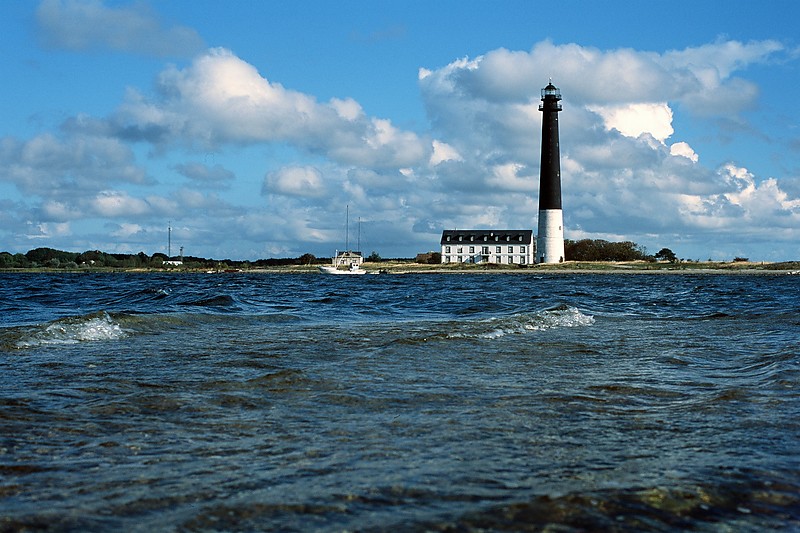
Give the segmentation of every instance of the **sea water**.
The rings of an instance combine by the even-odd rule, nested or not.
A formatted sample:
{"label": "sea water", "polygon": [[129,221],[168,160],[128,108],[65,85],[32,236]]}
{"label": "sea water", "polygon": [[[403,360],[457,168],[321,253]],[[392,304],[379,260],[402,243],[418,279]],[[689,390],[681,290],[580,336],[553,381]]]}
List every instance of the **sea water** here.
{"label": "sea water", "polygon": [[524,530],[587,531],[669,530],[752,531],[800,527],[800,275],[731,275],[539,274],[528,271],[517,274],[422,274],[330,277],[312,274],[0,274],[0,531],[161,531]]}

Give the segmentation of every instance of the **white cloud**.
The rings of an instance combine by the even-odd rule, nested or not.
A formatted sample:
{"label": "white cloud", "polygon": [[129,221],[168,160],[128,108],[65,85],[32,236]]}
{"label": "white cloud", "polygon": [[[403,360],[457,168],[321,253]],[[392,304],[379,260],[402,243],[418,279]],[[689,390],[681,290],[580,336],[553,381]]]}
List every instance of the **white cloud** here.
{"label": "white cloud", "polygon": [[129,147],[117,139],[82,135],[70,135],[63,139],[48,133],[34,137],[24,143],[6,137],[0,145],[0,180],[14,183],[21,191],[45,197],[54,196],[72,196],[106,187],[110,183],[146,184],[151,182],[142,169],[135,164],[133,153]]}
{"label": "white cloud", "polygon": [[687,108],[700,115],[722,115],[736,113],[751,105],[758,96],[758,88],[754,82],[733,77],[734,73],[756,63],[763,63],[776,53],[785,49],[782,43],[772,40],[744,42],[719,40],[713,43],[663,54],[661,62],[671,72],[676,72],[673,78],[677,79],[679,75],[686,78],[686,83],[678,97]]}
{"label": "white cloud", "polygon": [[113,50],[159,56],[189,56],[203,48],[203,42],[195,30],[181,26],[164,28],[156,16],[142,2],[126,7],[107,7],[99,0],[43,0],[36,11],[36,19],[42,40],[50,46],[76,50],[108,47]]}
{"label": "white cloud", "polygon": [[302,167],[286,167],[274,172],[270,173],[265,177],[262,192],[266,194],[280,194],[289,196],[310,197],[320,197],[326,193],[321,172],[313,167],[306,166]]}
{"label": "white cloud", "polygon": [[[465,161],[442,161],[434,168],[439,181],[454,196],[462,214],[472,205],[515,205],[523,196],[490,197],[494,189],[524,191],[525,177],[537,181],[540,117],[537,107],[541,90],[550,76],[565,96],[560,120],[563,192],[568,239],[572,227],[581,235],[627,235],[630,240],[652,239],[654,235],[679,233],[687,238],[723,229],[731,236],[736,236],[742,216],[748,216],[763,235],[772,235],[773,218],[782,210],[785,221],[796,218],[797,206],[777,180],[753,178],[752,188],[738,189],[735,182],[723,180],[716,171],[699,166],[700,156],[687,142],[665,143],[675,134],[674,109],[691,110],[700,118],[715,113],[728,118],[755,104],[756,84],[734,77],[750,64],[766,62],[783,47],[772,41],[743,43],[719,41],[705,46],[661,54],[625,49],[603,51],[574,44],[539,43],[528,52],[494,50],[474,59],[462,58],[438,69],[420,69],[419,83],[429,116],[442,141],[455,148]],[[431,214],[450,228],[461,214],[435,203]],[[508,221],[520,220],[523,213],[509,209],[499,215]],[[719,97],[722,104],[695,105]],[[769,214],[757,206],[774,205]]]}
{"label": "white cloud", "polygon": [[[720,41],[699,47],[660,54],[629,49],[601,50],[576,44],[557,45],[545,40],[537,44],[528,52],[498,49],[473,59],[460,59],[437,70],[420,69],[420,83],[425,93],[438,94],[449,93],[461,99],[497,102],[526,102],[539,99],[539,91],[550,77],[572,101],[588,105],[603,105],[679,101],[685,105],[696,105],[693,109],[705,113],[734,113],[753,102],[755,84],[732,76],[751,64],[764,62],[785,47],[774,41],[757,41],[746,43],[734,41]],[[711,104],[718,98],[723,98],[720,104]]]}
{"label": "white cloud", "polygon": [[88,202],[90,206],[93,214],[112,218],[137,216],[148,213],[150,209],[149,205],[144,200],[130,196],[128,193],[119,191],[103,191]]}
{"label": "white cloud", "polygon": [[26,235],[27,239],[52,239],[71,235],[71,227],[69,222],[53,223],[43,222],[37,223],[27,222],[28,231]]}
{"label": "white cloud", "polygon": [[[745,168],[729,163],[720,168],[719,174],[731,189],[723,195],[732,204],[743,208],[747,219],[770,219],[776,224],[785,225],[787,220],[793,228],[796,222],[800,220],[800,198],[790,198],[787,193],[782,190],[776,180],[772,178],[757,182],[755,176]],[[785,219],[782,223],[777,221],[781,218]]]}
{"label": "white cloud", "polygon": [[636,138],[645,133],[662,142],[671,136],[674,132],[672,125],[673,113],[667,103],[630,103],[621,105],[603,106],[587,106],[590,110],[599,114],[603,119],[607,129],[615,129],[625,136]]}
{"label": "white cloud", "polygon": [[354,100],[350,98],[344,99],[333,98],[330,102],[331,107],[336,110],[337,114],[342,118],[349,121],[354,121],[364,116],[364,112],[360,105]]}
{"label": "white cloud", "polygon": [[[562,89],[564,110],[560,116],[563,189],[567,237],[647,239],[666,234],[688,239],[712,233],[739,237],[745,216],[748,230],[766,236],[781,228],[785,239],[799,238],[798,199],[785,189],[783,180],[757,177],[735,162],[718,170],[700,164],[720,165],[704,151],[701,139],[674,129],[708,113],[723,114],[722,107],[693,105],[719,94],[724,102],[726,118],[755,103],[756,84],[735,77],[745,66],[766,61],[779,47],[771,42],[719,42],[682,51],[658,53],[627,49],[603,50],[572,44],[539,43],[528,51],[492,50],[475,59],[461,58],[439,68],[420,68],[418,83],[431,124],[429,131],[412,132],[387,119],[367,115],[357,100],[336,97],[325,102],[266,78],[257,68],[225,49],[207,50],[187,65],[164,68],[153,94],[132,88],[110,118],[78,116],[65,122],[59,135],[42,134],[25,141],[0,138],[0,180],[10,183],[30,199],[10,206],[16,219],[51,224],[101,216],[109,218],[104,234],[110,249],[121,239],[146,243],[160,222],[180,219],[182,245],[198,255],[225,257],[288,256],[344,245],[344,208],[364,219],[365,250],[378,249],[384,256],[434,248],[442,227],[536,227],[540,124],[539,94],[549,77]],[[158,188],[137,163],[134,149],[144,165],[156,160]],[[214,153],[208,164],[197,161],[201,153]],[[667,144],[674,137],[693,141]]]}
{"label": "white cloud", "polygon": [[185,144],[215,147],[228,143],[247,144],[266,142],[287,142],[310,153],[323,155],[341,164],[374,167],[390,167],[415,165],[429,157],[431,151],[415,133],[398,129],[387,119],[366,117],[358,104],[351,100],[334,99],[329,104],[321,104],[312,96],[288,89],[261,76],[255,67],[237,57],[228,50],[216,48],[199,57],[188,68],[169,67],[159,77],[159,98],[151,100],[136,92],[131,93],[112,121],[112,128],[121,136],[138,134],[139,138],[165,144]]}
{"label": "white cloud", "polygon": [[143,230],[142,226],[138,224],[128,223],[123,223],[118,225],[116,229],[110,232],[111,236],[121,239],[129,239],[134,236],[141,234]]}
{"label": "white cloud", "polygon": [[50,200],[43,203],[40,210],[43,220],[57,221],[61,222],[62,221],[81,218],[83,213],[75,207],[64,202],[60,202],[55,200]]}
{"label": "white cloud", "polygon": [[430,159],[430,165],[435,166],[444,161],[463,161],[463,159],[455,148],[444,142],[437,140],[432,141],[433,152]]}
{"label": "white cloud", "polygon": [[530,192],[535,191],[539,176],[535,176],[523,173],[527,170],[523,165],[516,163],[506,163],[497,165],[491,168],[491,175],[488,179],[487,182],[492,188],[520,192]]}
{"label": "white cloud", "polygon": [[686,158],[690,160],[695,163],[699,162],[699,157],[687,142],[675,142],[670,147],[670,154],[674,156],[681,156]]}

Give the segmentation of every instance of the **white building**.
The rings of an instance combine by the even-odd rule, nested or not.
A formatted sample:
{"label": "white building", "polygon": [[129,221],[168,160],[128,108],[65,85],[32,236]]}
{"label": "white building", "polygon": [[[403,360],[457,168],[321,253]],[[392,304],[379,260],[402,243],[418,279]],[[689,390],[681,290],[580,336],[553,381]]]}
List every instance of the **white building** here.
{"label": "white building", "polygon": [[444,230],[441,239],[441,263],[484,263],[526,265],[534,263],[535,248],[532,230]]}

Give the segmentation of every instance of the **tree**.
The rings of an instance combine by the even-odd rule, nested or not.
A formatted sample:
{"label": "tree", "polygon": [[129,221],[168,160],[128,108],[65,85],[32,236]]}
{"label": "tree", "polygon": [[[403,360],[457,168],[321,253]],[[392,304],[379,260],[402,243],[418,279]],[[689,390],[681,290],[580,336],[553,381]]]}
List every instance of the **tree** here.
{"label": "tree", "polygon": [[25,255],[28,260],[32,263],[37,263],[40,265],[45,265],[58,267],[58,264],[73,261],[77,258],[78,254],[76,253],[63,251],[50,248],[43,247],[28,251]]}
{"label": "tree", "polygon": [[380,262],[382,259],[379,254],[375,251],[372,251],[370,255],[366,258],[366,261],[371,262]]}
{"label": "tree", "polygon": [[610,242],[603,240],[598,240],[585,239],[578,241],[565,240],[565,259],[569,261],[632,261],[645,259],[646,254],[646,250],[642,247],[630,241],[620,242]]}
{"label": "tree", "polygon": [[304,253],[306,254],[301,255],[298,259],[301,265],[310,265],[314,264],[317,260],[317,259],[314,254],[308,253]]}
{"label": "tree", "polygon": [[660,260],[665,260],[673,263],[677,262],[677,257],[673,251],[668,248],[663,248],[654,255],[655,259]]}
{"label": "tree", "polygon": [[10,268],[15,266],[15,262],[14,258],[10,253],[6,252],[0,252],[0,268]]}

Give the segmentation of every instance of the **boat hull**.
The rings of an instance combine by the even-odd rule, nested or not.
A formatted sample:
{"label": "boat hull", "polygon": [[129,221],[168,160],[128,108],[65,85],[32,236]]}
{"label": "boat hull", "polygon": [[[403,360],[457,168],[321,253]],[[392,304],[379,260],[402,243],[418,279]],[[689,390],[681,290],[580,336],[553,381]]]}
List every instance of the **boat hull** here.
{"label": "boat hull", "polygon": [[359,268],[343,270],[338,269],[333,266],[320,266],[319,269],[321,273],[331,275],[362,275],[367,273],[367,271]]}

